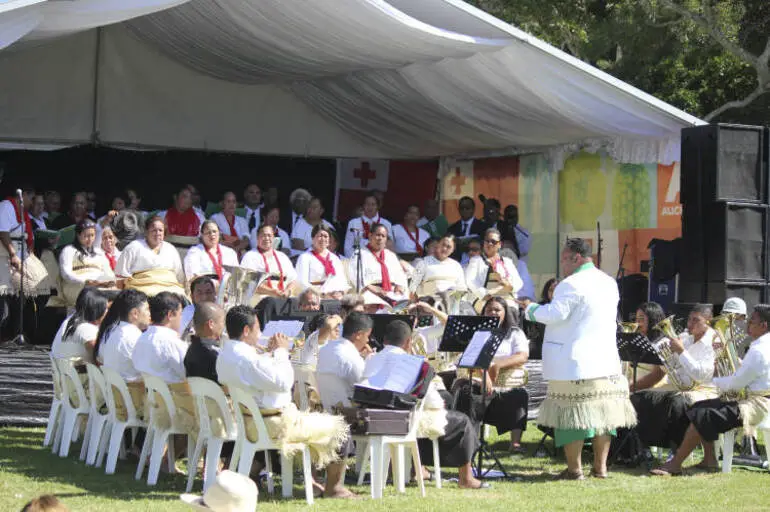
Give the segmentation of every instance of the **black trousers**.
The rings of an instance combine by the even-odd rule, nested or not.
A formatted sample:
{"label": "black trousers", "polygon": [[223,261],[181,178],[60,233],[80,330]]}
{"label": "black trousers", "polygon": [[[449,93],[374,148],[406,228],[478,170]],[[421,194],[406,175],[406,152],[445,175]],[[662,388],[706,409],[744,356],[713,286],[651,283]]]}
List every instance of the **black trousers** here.
{"label": "black trousers", "polygon": [[680,392],[668,391],[643,390],[632,394],[630,399],[637,413],[638,422],[635,428],[638,435],[643,444],[649,447],[653,446],[668,448],[674,448],[680,446],[690,422],[687,415],[689,407],[684,395]]}
{"label": "black trousers", "polygon": [[[445,430],[445,435],[438,439],[441,466],[459,467],[471,461],[472,457],[479,445],[477,432],[468,416],[456,411],[447,411],[447,417],[448,423]],[[418,445],[422,464],[430,465],[434,464],[432,439],[418,439]]]}
{"label": "black trousers", "polygon": [[523,388],[516,388],[501,392],[495,392],[490,396],[486,397],[486,405],[484,409],[479,384],[473,384],[471,394],[471,386],[468,380],[463,379],[454,383],[454,394],[455,398],[454,409],[465,413],[474,421],[480,419],[486,424],[495,426],[499,435],[515,429],[526,430],[528,413],[528,392]]}
{"label": "black trousers", "polygon": [[721,434],[743,425],[737,401],[732,401],[726,402],[716,398],[695,403],[688,412],[687,416],[703,439],[710,442],[717,440]]}

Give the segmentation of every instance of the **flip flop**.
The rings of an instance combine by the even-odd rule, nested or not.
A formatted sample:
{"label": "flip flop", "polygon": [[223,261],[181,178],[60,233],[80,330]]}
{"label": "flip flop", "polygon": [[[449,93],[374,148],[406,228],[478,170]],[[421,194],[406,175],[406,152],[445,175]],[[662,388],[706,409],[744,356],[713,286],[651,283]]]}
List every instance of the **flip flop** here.
{"label": "flip flop", "polygon": [[660,466],[660,467],[650,470],[648,474],[655,476],[682,476],[682,470],[676,472],[665,469],[665,466]]}
{"label": "flip flop", "polygon": [[586,479],[582,471],[577,473],[572,473],[569,469],[565,469],[557,475],[555,476],[555,480],[571,480],[580,481]]}
{"label": "flip flop", "polygon": [[719,472],[721,468],[717,465],[713,466],[705,464],[703,461],[692,467],[695,469],[699,471],[701,471],[709,473],[715,473]]}
{"label": "flip flop", "polygon": [[602,479],[606,479],[609,478],[608,474],[607,472],[601,473],[596,472],[593,468],[589,475],[594,478]]}

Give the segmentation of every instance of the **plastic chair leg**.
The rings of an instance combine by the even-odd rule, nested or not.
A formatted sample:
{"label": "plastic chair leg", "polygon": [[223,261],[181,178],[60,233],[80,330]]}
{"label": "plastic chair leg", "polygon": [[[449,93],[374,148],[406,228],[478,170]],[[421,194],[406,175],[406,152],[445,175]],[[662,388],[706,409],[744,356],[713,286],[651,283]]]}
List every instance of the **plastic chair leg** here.
{"label": "plastic chair leg", "polygon": [[117,460],[119,455],[123,437],[123,434],[125,430],[125,425],[121,423],[117,423],[112,426],[107,453],[107,460],[105,468],[105,474],[114,474],[116,467]]}
{"label": "plastic chair leg", "polygon": [[69,452],[77,417],[74,413],[65,414],[65,419],[62,431],[62,435],[60,443],[59,452],[59,457],[68,457]]}
{"label": "plastic chair leg", "polygon": [[306,501],[309,505],[313,505],[314,501],[313,480],[311,471],[312,463],[309,449],[306,445],[303,451],[303,472]]}
{"label": "plastic chair leg", "polygon": [[54,400],[51,406],[43,444],[44,447],[50,446],[54,438],[58,423],[60,420],[60,412],[62,408],[61,402]]}
{"label": "plastic chair leg", "polygon": [[168,431],[164,431],[160,432],[156,432],[153,441],[151,449],[149,469],[148,470],[147,485],[153,486],[157,484],[161,464],[163,460],[164,449],[167,443],[169,446],[168,454],[170,463],[172,466],[174,460],[173,455],[173,449],[171,446],[173,443],[170,438]]}
{"label": "plastic chair leg", "polygon": [[220,438],[214,438],[207,441],[206,446],[206,454],[203,485],[203,491],[205,492],[208,488],[216,479],[223,442]]}
{"label": "plastic chair leg", "polygon": [[282,487],[282,496],[285,498],[290,498],[293,494],[293,457],[286,457],[281,454],[281,465]]}
{"label": "plastic chair leg", "polygon": [[371,469],[371,444],[368,440],[364,440],[356,445],[356,469],[358,477],[358,484],[360,487],[363,483],[366,472],[367,464]]}
{"label": "plastic chair leg", "polygon": [[188,460],[188,476],[186,488],[186,492],[189,493],[192,489],[194,480],[197,474],[197,467],[202,455],[204,442],[204,438],[199,436],[191,456]]}
{"label": "plastic chair leg", "polygon": [[[410,443],[411,452],[413,463],[415,468],[421,468],[421,464],[418,446],[416,440]],[[421,469],[415,470],[416,478],[417,482],[420,489],[421,496],[424,497],[426,496],[423,476]]]}
{"label": "plastic chair leg", "polygon": [[86,427],[81,446],[81,452],[80,450],[79,460],[86,462],[87,454],[94,429],[94,424],[97,416],[95,412],[90,412],[87,418]]}
{"label": "plastic chair leg", "polygon": [[[393,483],[399,493],[405,493],[405,474],[404,451],[404,445],[399,443],[390,446],[392,465]],[[417,471],[421,471],[419,467]]]}
{"label": "plastic chair leg", "polygon": [[730,473],[732,466],[732,461],[734,449],[735,434],[735,430],[730,430],[732,431],[725,432],[723,436],[723,445],[722,452],[723,456],[722,461],[722,473]]}
{"label": "plastic chair leg", "polygon": [[141,479],[143,472],[149,458],[153,440],[156,434],[154,427],[148,427],[137,467],[135,474],[135,479],[137,480]]}
{"label": "plastic chair leg", "polygon": [[273,472],[272,466],[272,462],[269,450],[265,450],[264,453],[266,464],[265,469],[267,473],[267,485],[268,493],[272,494],[275,492]]}
{"label": "plastic chair leg", "polygon": [[[98,448],[97,455],[95,462],[95,467],[101,467],[106,457],[109,448],[110,440],[112,436],[113,428],[113,424],[110,420],[105,425],[103,434]],[[120,447],[121,449],[123,446],[121,442]]]}
{"label": "plastic chair leg", "polygon": [[86,455],[86,464],[92,467],[95,463],[102,437],[106,435],[105,433],[107,421],[107,418],[103,416],[97,416],[92,423],[92,428],[88,442],[88,447]]}
{"label": "plastic chair leg", "polygon": [[371,491],[371,495],[373,499],[381,499],[383,494],[383,486],[385,478],[384,463],[384,454],[382,438],[378,436],[374,436],[369,440],[371,455],[370,469]]}
{"label": "plastic chair leg", "polygon": [[435,486],[439,489],[442,488],[441,468],[440,457],[439,444],[438,439],[433,439],[432,442],[433,451],[434,471]]}

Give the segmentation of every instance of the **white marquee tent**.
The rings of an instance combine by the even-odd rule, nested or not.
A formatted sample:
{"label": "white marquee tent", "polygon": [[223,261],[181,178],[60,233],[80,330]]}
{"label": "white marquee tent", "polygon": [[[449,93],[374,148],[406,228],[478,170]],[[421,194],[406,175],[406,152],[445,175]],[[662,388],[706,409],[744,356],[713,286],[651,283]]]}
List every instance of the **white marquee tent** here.
{"label": "white marquee tent", "polygon": [[618,162],[670,162],[679,158],[679,129],[703,122],[628,85],[459,0],[0,0],[0,148],[49,148],[93,142],[127,148],[177,148],[326,157],[401,157],[471,156],[547,152],[557,167],[567,153],[581,147],[606,149]]}

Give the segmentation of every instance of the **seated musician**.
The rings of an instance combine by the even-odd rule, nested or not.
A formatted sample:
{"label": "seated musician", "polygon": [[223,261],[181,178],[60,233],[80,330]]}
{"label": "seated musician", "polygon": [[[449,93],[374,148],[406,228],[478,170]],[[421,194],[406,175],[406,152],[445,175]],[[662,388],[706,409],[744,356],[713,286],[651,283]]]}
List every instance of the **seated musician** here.
{"label": "seated musician", "polygon": [[329,315],[321,313],[310,321],[310,329],[311,333],[307,338],[300,353],[299,363],[315,367],[317,363],[319,349],[328,342],[340,338],[340,327],[343,319],[337,315]]}
{"label": "seated musician", "polygon": [[219,381],[216,370],[217,357],[220,351],[220,340],[225,328],[225,312],[221,307],[211,302],[204,302],[196,305],[193,320],[195,335],[191,336],[191,340],[184,359],[184,366],[187,377],[201,377],[217,382]]}
{"label": "seated musician", "polygon": [[[251,389],[262,414],[271,437],[276,438],[285,454],[292,455],[297,442],[305,443],[309,446],[313,460],[317,467],[327,467],[327,476],[324,495],[328,497],[347,497],[353,494],[344,487],[344,461],[339,461],[339,451],[347,439],[347,428],[342,418],[322,413],[299,412],[291,401],[291,391],[294,380],[294,373],[289,357],[289,339],[280,333],[270,339],[266,353],[259,353],[256,347],[261,331],[253,310],[249,306],[240,305],[229,309],[226,318],[226,326],[230,339],[226,340],[216,363],[216,372],[223,384],[238,385]],[[246,437],[255,441],[257,432],[250,421],[246,428]]]}
{"label": "seated musician", "polygon": [[515,300],[518,292],[522,287],[523,283],[512,260],[500,256],[501,234],[497,229],[491,228],[484,232],[482,255],[472,257],[465,270],[466,282],[471,293],[475,295],[477,299],[474,308],[483,305],[493,297],[503,297],[511,307],[517,307]]}
{"label": "seated musician", "polygon": [[[712,315],[710,306],[696,305],[688,316],[687,331],[675,339],[651,340],[656,343],[669,343],[671,359],[665,360],[663,366],[653,366],[651,372],[637,381],[631,401],[636,410],[638,421],[636,428],[642,442],[648,446],[673,447],[680,446],[689,422],[687,414],[690,405],[698,401],[715,397],[713,389],[707,386],[712,380],[714,370],[715,354],[711,343],[716,333],[707,325]],[[657,388],[652,388],[667,376],[670,384]],[[640,325],[646,320],[643,315],[637,315]]]}
{"label": "seated musician", "polygon": [[[458,487],[473,489],[487,488],[490,486],[474,478],[471,462],[478,445],[478,439],[475,428],[466,414],[455,411],[446,411],[443,399],[438,393],[435,384],[430,387],[424,399],[423,416],[418,427],[418,440],[421,462],[430,465],[433,461],[432,439],[438,437],[441,466],[458,467]],[[412,331],[408,324],[401,320],[394,320],[387,325],[383,336],[384,346],[382,351],[371,356],[366,362],[363,376],[365,380],[379,373],[386,364],[386,360],[405,356],[412,352]]]}
{"label": "seated musician", "polygon": [[410,284],[410,291],[420,296],[431,296],[438,297],[445,292],[453,292],[464,293],[467,289],[464,272],[460,264],[455,260],[451,256],[455,249],[454,235],[446,234],[438,241],[435,251],[435,255],[423,258],[415,265],[415,271]]}
{"label": "seated musician", "polygon": [[75,241],[63,248],[59,257],[60,279],[60,286],[66,306],[72,308],[81,290],[86,286],[109,288],[115,286],[115,275],[104,253],[94,245],[96,237],[96,224],[89,219],[78,223],[75,228]]}
{"label": "seated musician", "polygon": [[155,216],[148,219],[145,223],[145,239],[132,241],[124,249],[116,265],[115,273],[118,279],[124,279],[124,287],[128,289],[136,289],[143,292],[151,297],[163,291],[167,291],[184,294],[184,287],[185,277],[179,253],[173,245],[164,241],[165,231],[165,225],[160,217]]}
{"label": "seated musician", "polygon": [[[640,334],[646,337],[651,341],[662,340],[663,333],[654,327],[665,319],[665,313],[662,307],[658,304],[654,302],[647,302],[640,305],[635,314],[636,333]],[[657,365],[638,363],[636,372],[637,386],[638,390],[662,386],[666,384],[666,380],[659,375],[660,379],[650,377],[645,384],[640,380],[654,370],[658,370]],[[634,383],[633,368],[628,362],[623,362],[624,373],[629,383],[630,388],[633,393]],[[659,381],[653,384],[649,382],[650,378]],[[630,324],[632,328],[635,324]]]}
{"label": "seated musician", "polygon": [[256,290],[257,302],[264,296],[283,298],[288,298],[295,294],[297,286],[297,274],[288,256],[282,252],[273,249],[275,234],[274,228],[268,224],[264,224],[257,229],[257,247],[247,252],[241,260],[241,267],[270,274],[270,277]]}
{"label": "seated musician", "polygon": [[[96,359],[101,362],[102,366],[116,371],[126,382],[134,407],[139,415],[143,415],[144,393],[144,387],[141,374],[134,366],[132,356],[138,339],[142,333],[148,329],[151,321],[148,300],[146,295],[136,290],[122,290],[110,308],[100,326],[95,349]],[[125,406],[122,402],[122,395],[115,393],[118,416],[125,420]]]}
{"label": "seated musician", "polygon": [[687,414],[689,422],[685,435],[673,459],[662,466],[651,471],[653,475],[664,476],[681,474],[683,463],[698,445],[702,443],[704,450],[704,458],[698,467],[707,469],[716,468],[717,462],[714,445],[720,434],[742,426],[746,435],[753,435],[758,424],[764,420],[770,409],[770,305],[755,305],[747,326],[748,335],[753,340],[745,357],[734,375],[714,378],[713,381],[722,396],[719,398],[701,401],[694,404]]}
{"label": "seated musician", "polygon": [[400,257],[410,261],[415,258],[422,258],[424,255],[424,248],[427,241],[430,237],[430,234],[416,225],[420,217],[419,207],[413,204],[408,206],[405,214],[403,223],[392,227],[393,236],[393,251]]}
{"label": "seated musician", "polygon": [[[361,263],[361,279],[360,284],[362,292],[367,292],[379,298],[389,297],[393,299],[401,298],[405,299],[408,288],[407,278],[397,256],[391,251],[386,248],[388,237],[388,230],[385,225],[374,223],[371,228],[368,244],[361,247],[360,255]],[[354,255],[348,261],[348,275],[352,283],[356,283],[359,257]]]}
{"label": "seated musician", "polygon": [[[312,246],[309,250],[300,254],[296,264],[296,269],[298,285],[301,290],[312,289],[319,293],[323,299],[340,299],[345,292],[350,288],[343,265],[338,256],[332,253],[328,248],[332,233],[331,229],[322,224],[318,224],[312,230]],[[299,222],[306,222],[301,218]]]}
{"label": "seated musician", "polygon": [[216,285],[214,280],[208,275],[203,275],[194,279],[190,285],[190,290],[192,302],[183,308],[180,324],[180,337],[187,341],[190,335],[195,332],[194,328],[193,317],[195,311],[196,305],[206,302],[215,302],[217,295]]}
{"label": "seated musician", "polygon": [[[526,429],[528,412],[528,394],[524,386],[526,382],[526,371],[523,367],[529,356],[529,343],[522,330],[518,326],[517,309],[509,308],[502,297],[493,297],[486,302],[482,312],[484,316],[499,318],[499,329],[504,335],[503,341],[500,345],[488,370],[486,388],[492,391],[492,395],[483,414],[483,423],[495,426],[500,434],[511,431],[510,451],[523,454],[524,450],[520,443],[522,432]],[[475,408],[470,401],[472,397],[468,391],[469,384],[467,377],[459,378],[465,372],[460,372],[453,386],[454,395],[458,396],[457,409],[475,416]],[[473,383],[474,390],[480,389],[479,384]]]}
{"label": "seated musician", "polygon": [[233,266],[238,266],[238,256],[234,250],[222,244],[220,240],[220,231],[217,223],[212,220],[207,220],[202,223],[200,235],[201,243],[190,248],[184,258],[184,269],[188,284],[197,277],[203,275],[216,275],[220,281],[224,273],[224,265]]}

